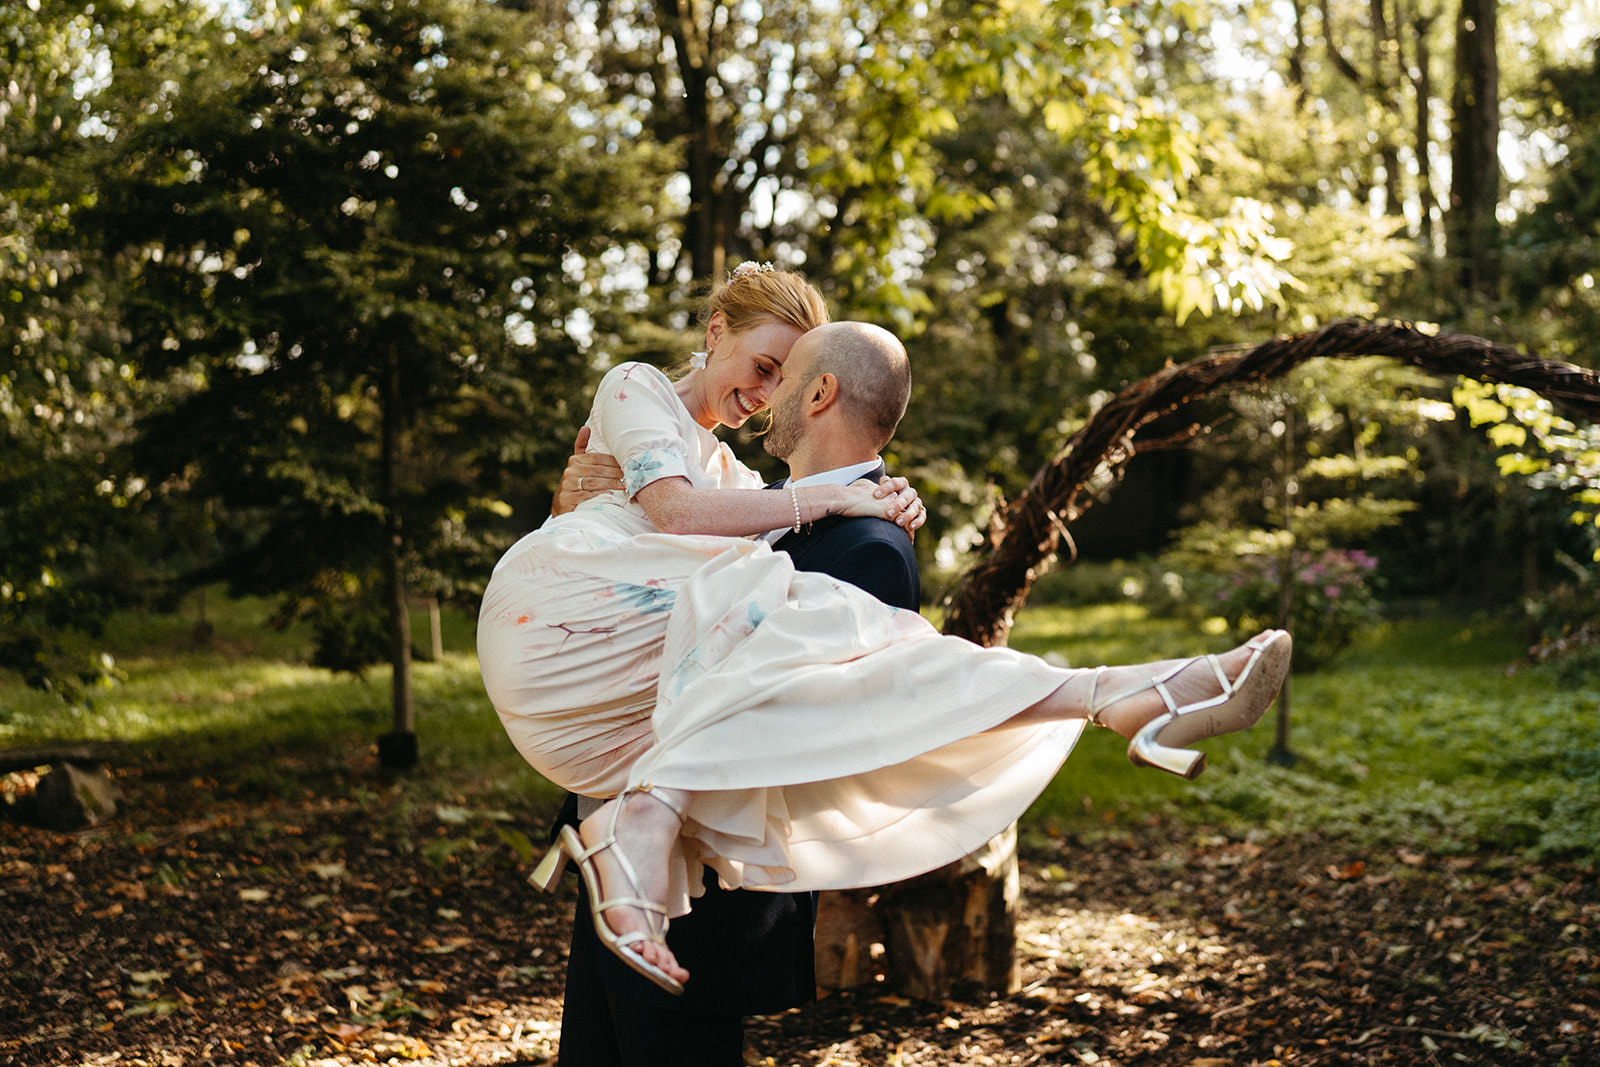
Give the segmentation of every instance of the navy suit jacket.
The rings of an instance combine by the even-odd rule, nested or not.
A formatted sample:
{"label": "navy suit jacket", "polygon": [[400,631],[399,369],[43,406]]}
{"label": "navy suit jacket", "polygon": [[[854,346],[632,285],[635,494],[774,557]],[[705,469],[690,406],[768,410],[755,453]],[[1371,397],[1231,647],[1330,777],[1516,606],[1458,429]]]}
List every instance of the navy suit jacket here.
{"label": "navy suit jacket", "polygon": [[[594,955],[602,983],[615,994],[686,1012],[722,1015],[747,1015],[781,1011],[811,1001],[815,995],[814,946],[816,895],[722,890],[708,870],[705,895],[695,899],[690,914],[672,920],[666,937],[671,950],[691,975],[681,998],[668,994],[635,973],[596,942]],[[798,569],[824,573],[855,585],[894,606],[916,611],[921,601],[917,565],[910,538],[902,528],[881,518],[829,517],[781,538],[773,547],[789,553]],[[596,939],[585,898],[581,898],[573,938]],[[569,797],[557,825],[576,822],[576,799]],[[882,468],[866,477],[878,478]]]}

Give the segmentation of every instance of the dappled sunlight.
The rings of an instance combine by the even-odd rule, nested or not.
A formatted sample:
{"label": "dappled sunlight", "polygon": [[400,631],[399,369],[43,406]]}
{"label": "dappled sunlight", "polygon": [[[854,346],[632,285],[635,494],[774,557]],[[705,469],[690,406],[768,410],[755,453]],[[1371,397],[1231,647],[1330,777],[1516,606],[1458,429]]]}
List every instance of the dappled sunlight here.
{"label": "dappled sunlight", "polygon": [[[307,770],[320,788],[250,799],[215,796],[202,780],[120,778],[130,801],[115,826],[67,836],[0,824],[0,887],[22,929],[0,981],[0,1002],[31,1004],[24,1027],[0,1027],[0,1050],[21,1064],[74,1063],[256,1062],[343,1067],[371,1063],[466,1065],[547,1061],[558,1045],[562,982],[574,899],[570,878],[555,895],[533,894],[524,881],[555,798],[443,797],[415,781],[385,782],[368,763],[347,781]],[[1375,849],[1348,838],[1227,834],[1186,823],[1148,821],[1091,836],[1031,834],[1022,856],[1018,993],[926,1003],[878,990],[829,996],[809,1008],[750,1021],[751,1062],[779,1067],[1017,1067],[1053,1063],[1150,1064],[1351,1062],[1421,1062],[1430,1043],[1486,1064],[1526,1054],[1580,1062],[1600,1049],[1600,1006],[1582,981],[1600,952],[1600,903],[1590,871],[1556,862],[1533,865],[1491,853],[1447,858],[1421,848]]]}

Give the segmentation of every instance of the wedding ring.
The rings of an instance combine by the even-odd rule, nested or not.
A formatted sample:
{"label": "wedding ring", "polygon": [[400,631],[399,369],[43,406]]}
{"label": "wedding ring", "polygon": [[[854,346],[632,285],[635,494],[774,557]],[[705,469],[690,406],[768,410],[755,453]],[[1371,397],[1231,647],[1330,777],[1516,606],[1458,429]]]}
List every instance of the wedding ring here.
{"label": "wedding ring", "polygon": [[580,476],[580,492],[587,492],[586,481],[586,477]]}

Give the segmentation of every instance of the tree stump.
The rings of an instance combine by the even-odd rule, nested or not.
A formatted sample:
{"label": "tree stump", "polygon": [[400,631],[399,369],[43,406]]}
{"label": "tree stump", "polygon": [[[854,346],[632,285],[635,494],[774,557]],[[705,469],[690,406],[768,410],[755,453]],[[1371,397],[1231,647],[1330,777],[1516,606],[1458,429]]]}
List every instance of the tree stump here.
{"label": "tree stump", "polygon": [[815,934],[815,967],[818,986],[827,991],[844,991],[872,985],[876,982],[878,962],[884,954],[887,937],[880,908],[884,892],[877,888],[820,893]]}
{"label": "tree stump", "polygon": [[1015,954],[1015,922],[1021,889],[1017,858],[1017,830],[1014,824],[975,854],[902,885],[893,892],[883,921],[887,929],[886,957],[890,965],[887,985],[906,996],[935,1001],[953,993],[1013,994],[1020,986]]}
{"label": "tree stump", "polygon": [[122,748],[114,742],[85,741],[0,750],[0,775],[48,766],[33,789],[18,802],[12,815],[28,823],[50,829],[68,831],[95,826],[115,815],[121,794],[104,765]]}
{"label": "tree stump", "polygon": [[1015,958],[1015,922],[1020,893],[1016,829],[1013,825],[976,853],[918,878],[886,887],[821,894],[816,934],[817,983],[825,990],[841,991],[882,983],[885,988],[917,999],[938,1000],[955,991],[992,994],[1014,993],[1019,986]]}

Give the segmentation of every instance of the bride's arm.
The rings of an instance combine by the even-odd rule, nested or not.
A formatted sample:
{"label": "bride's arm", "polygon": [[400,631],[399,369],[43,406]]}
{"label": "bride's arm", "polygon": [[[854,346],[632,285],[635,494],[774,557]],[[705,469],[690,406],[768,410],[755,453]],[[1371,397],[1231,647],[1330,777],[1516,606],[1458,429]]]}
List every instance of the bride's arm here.
{"label": "bride's arm", "polygon": [[897,494],[879,498],[877,488],[867,483],[848,486],[819,485],[772,490],[695,488],[685,477],[668,477],[653,481],[639,489],[634,498],[657,528],[666,533],[695,533],[737,536],[756,534],[786,527],[796,527],[832,515],[867,515],[894,521],[901,507]]}

